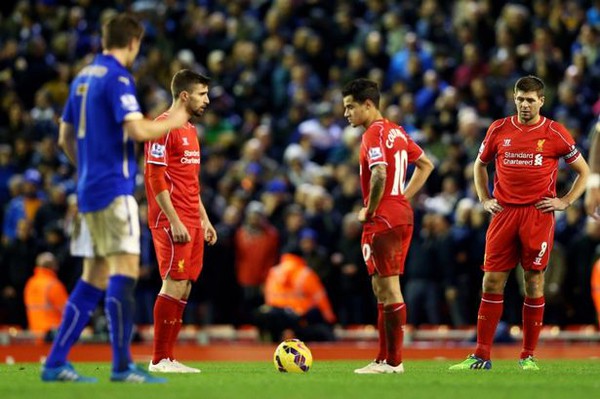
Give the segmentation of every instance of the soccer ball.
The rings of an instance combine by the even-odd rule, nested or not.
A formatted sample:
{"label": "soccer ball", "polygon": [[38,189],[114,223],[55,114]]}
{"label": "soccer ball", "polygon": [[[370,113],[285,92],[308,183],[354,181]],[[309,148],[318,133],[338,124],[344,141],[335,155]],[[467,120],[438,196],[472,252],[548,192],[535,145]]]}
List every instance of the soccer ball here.
{"label": "soccer ball", "polygon": [[274,353],[273,360],[275,368],[280,372],[297,373],[301,373],[308,372],[312,364],[312,354],[308,347],[301,341],[297,339],[287,339],[279,344]]}

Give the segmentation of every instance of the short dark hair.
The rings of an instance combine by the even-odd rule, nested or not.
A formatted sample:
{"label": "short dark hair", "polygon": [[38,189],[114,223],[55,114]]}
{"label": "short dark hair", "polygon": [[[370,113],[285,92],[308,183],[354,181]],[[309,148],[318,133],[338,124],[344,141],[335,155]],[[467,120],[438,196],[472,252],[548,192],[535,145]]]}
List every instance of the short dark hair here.
{"label": "short dark hair", "polygon": [[537,77],[532,75],[528,75],[517,80],[514,88],[514,92],[520,91],[527,92],[531,92],[535,91],[539,97],[544,96],[544,90],[545,86],[542,80]]}
{"label": "short dark hair", "polygon": [[102,27],[102,44],[104,49],[123,48],[128,46],[132,39],[136,38],[141,39],[144,33],[144,28],[140,21],[132,15],[127,13],[122,13],[112,17],[105,22]]}
{"label": "short dark hair", "polygon": [[197,84],[208,85],[210,78],[201,74],[188,69],[182,69],[176,73],[173,77],[171,84],[171,93],[174,99],[178,97],[181,92],[186,91],[190,91],[192,85]]}
{"label": "short dark hair", "polygon": [[352,96],[354,101],[362,104],[368,100],[370,100],[374,103],[377,108],[379,107],[380,98],[380,94],[378,84],[374,81],[368,79],[360,78],[351,81],[345,85],[342,91],[343,97]]}

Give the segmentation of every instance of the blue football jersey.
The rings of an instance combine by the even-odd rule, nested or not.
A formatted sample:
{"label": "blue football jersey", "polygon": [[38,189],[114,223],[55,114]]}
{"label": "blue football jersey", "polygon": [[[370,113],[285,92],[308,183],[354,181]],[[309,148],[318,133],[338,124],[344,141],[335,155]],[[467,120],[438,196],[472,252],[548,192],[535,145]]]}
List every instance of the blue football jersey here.
{"label": "blue football jersey", "polygon": [[137,168],[134,151],[134,142],[126,136],[123,127],[124,121],[143,118],[136,96],[134,80],[129,71],[110,55],[98,55],[91,64],[85,67],[72,82],[69,97],[62,116],[63,121],[73,125],[77,139],[78,184],[77,189],[79,210],[83,212],[97,211],[107,207],[115,197],[122,195],[133,195]]}

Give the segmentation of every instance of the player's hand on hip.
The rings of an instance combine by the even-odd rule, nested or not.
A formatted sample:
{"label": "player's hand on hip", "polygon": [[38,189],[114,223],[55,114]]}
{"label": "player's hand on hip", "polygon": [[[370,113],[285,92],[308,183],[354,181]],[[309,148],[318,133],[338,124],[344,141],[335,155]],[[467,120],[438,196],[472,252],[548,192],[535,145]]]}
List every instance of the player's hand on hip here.
{"label": "player's hand on hip", "polygon": [[562,211],[569,207],[570,204],[560,198],[556,198],[544,197],[543,199],[535,204],[535,207],[543,213],[552,212],[557,210]]}
{"label": "player's hand on hip", "polygon": [[175,221],[177,222],[171,223],[171,231],[172,237],[174,242],[179,243],[183,243],[188,242],[192,239],[187,229],[184,224],[179,221]]}
{"label": "player's hand on hip", "polygon": [[503,207],[498,203],[497,199],[493,198],[492,198],[482,202],[482,207],[483,205],[484,210],[494,215],[502,211]]}
{"label": "player's hand on hip", "polygon": [[587,214],[592,217],[595,221],[600,222],[600,188],[588,188],[586,192],[585,199],[584,203]]}

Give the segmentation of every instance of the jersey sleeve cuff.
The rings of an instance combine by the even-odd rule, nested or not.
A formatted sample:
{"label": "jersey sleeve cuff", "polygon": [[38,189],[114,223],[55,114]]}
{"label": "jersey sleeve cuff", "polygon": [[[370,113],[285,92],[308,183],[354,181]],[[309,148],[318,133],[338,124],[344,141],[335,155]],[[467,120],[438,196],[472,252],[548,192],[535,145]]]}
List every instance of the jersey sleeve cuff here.
{"label": "jersey sleeve cuff", "polygon": [[163,166],[167,166],[167,163],[163,162],[154,161],[150,160],[147,160],[146,163],[156,165]]}
{"label": "jersey sleeve cuff", "polygon": [[140,120],[144,118],[143,114],[139,112],[133,112],[125,115],[124,120],[125,121],[127,121]]}

